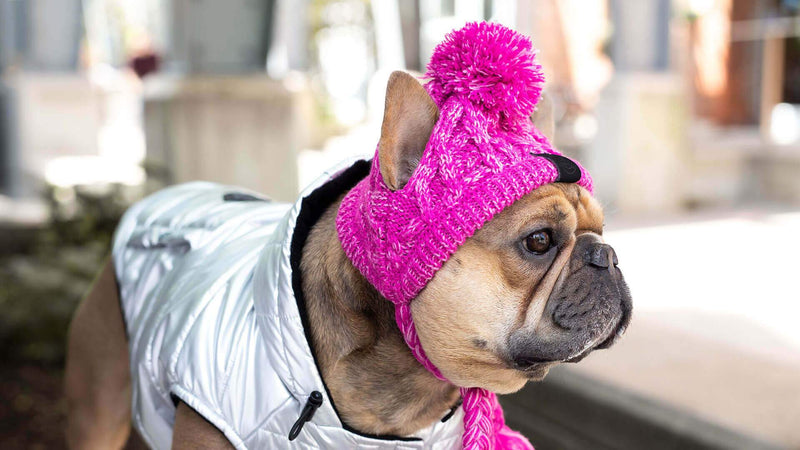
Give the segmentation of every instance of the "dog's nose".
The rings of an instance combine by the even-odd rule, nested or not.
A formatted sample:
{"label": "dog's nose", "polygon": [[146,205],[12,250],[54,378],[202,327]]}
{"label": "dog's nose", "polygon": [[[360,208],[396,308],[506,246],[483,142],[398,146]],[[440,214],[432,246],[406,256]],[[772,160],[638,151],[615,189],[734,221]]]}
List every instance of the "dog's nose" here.
{"label": "dog's nose", "polygon": [[618,265],[617,255],[611,246],[607,244],[598,242],[590,245],[585,254],[585,262],[593,266],[600,268],[607,268]]}

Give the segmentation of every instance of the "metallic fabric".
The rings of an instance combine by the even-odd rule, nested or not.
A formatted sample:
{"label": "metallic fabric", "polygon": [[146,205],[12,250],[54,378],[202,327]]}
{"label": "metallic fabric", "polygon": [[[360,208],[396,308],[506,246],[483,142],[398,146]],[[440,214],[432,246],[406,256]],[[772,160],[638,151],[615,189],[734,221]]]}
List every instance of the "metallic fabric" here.
{"label": "metallic fabric", "polygon": [[[189,183],[164,189],[134,205],[126,212],[115,234],[112,252],[129,342],[133,388],[132,408],[134,425],[151,448],[168,449],[171,445],[176,401],[180,399],[221,430],[236,448],[327,448],[451,449],[460,447],[463,413],[460,407],[449,421],[437,423],[412,435],[419,440],[383,439],[368,437],[346,430],[331,404],[307,342],[291,282],[290,247],[295,223],[304,197],[353,163],[353,159],[327,171],[291,205],[254,200],[234,201],[242,195],[259,197],[243,189],[209,183]],[[290,442],[287,436],[313,390],[323,393],[323,403],[295,440]]]}

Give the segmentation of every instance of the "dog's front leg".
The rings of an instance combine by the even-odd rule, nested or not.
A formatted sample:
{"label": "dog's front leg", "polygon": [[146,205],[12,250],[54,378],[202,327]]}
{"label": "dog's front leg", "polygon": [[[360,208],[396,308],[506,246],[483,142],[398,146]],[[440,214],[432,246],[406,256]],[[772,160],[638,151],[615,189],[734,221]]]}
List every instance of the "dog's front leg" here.
{"label": "dog's front leg", "polygon": [[173,430],[173,435],[172,450],[194,450],[198,449],[209,450],[226,450],[234,448],[221,431],[220,431],[191,408],[181,401],[177,408],[175,422]]}

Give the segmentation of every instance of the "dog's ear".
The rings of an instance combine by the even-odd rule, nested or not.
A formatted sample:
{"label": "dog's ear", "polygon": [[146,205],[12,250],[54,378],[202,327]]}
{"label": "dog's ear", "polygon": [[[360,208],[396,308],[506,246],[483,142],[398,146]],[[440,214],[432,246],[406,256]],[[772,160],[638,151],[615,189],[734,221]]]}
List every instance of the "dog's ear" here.
{"label": "dog's ear", "polygon": [[392,190],[401,189],[409,180],[421,158],[439,114],[438,108],[423,86],[410,74],[400,71],[394,71],[388,81],[385,103],[385,108],[378,153],[381,173],[384,183]]}
{"label": "dog's ear", "polygon": [[555,135],[554,105],[549,94],[543,91],[538,101],[534,112],[531,117],[535,127],[541,133],[552,143]]}

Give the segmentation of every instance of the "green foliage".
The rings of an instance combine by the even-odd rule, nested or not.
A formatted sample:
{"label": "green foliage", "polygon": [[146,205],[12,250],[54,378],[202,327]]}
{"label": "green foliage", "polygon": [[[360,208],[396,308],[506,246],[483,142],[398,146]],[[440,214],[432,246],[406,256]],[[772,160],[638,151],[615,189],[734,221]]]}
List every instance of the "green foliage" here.
{"label": "green foliage", "polygon": [[33,243],[27,253],[0,256],[0,351],[7,360],[54,364],[62,363],[64,356],[66,333],[72,313],[91,285],[107,256],[113,231],[123,211],[133,199],[121,188],[113,188],[101,193],[77,189],[66,195],[54,188],[50,193],[52,221],[45,227],[31,232]]}

